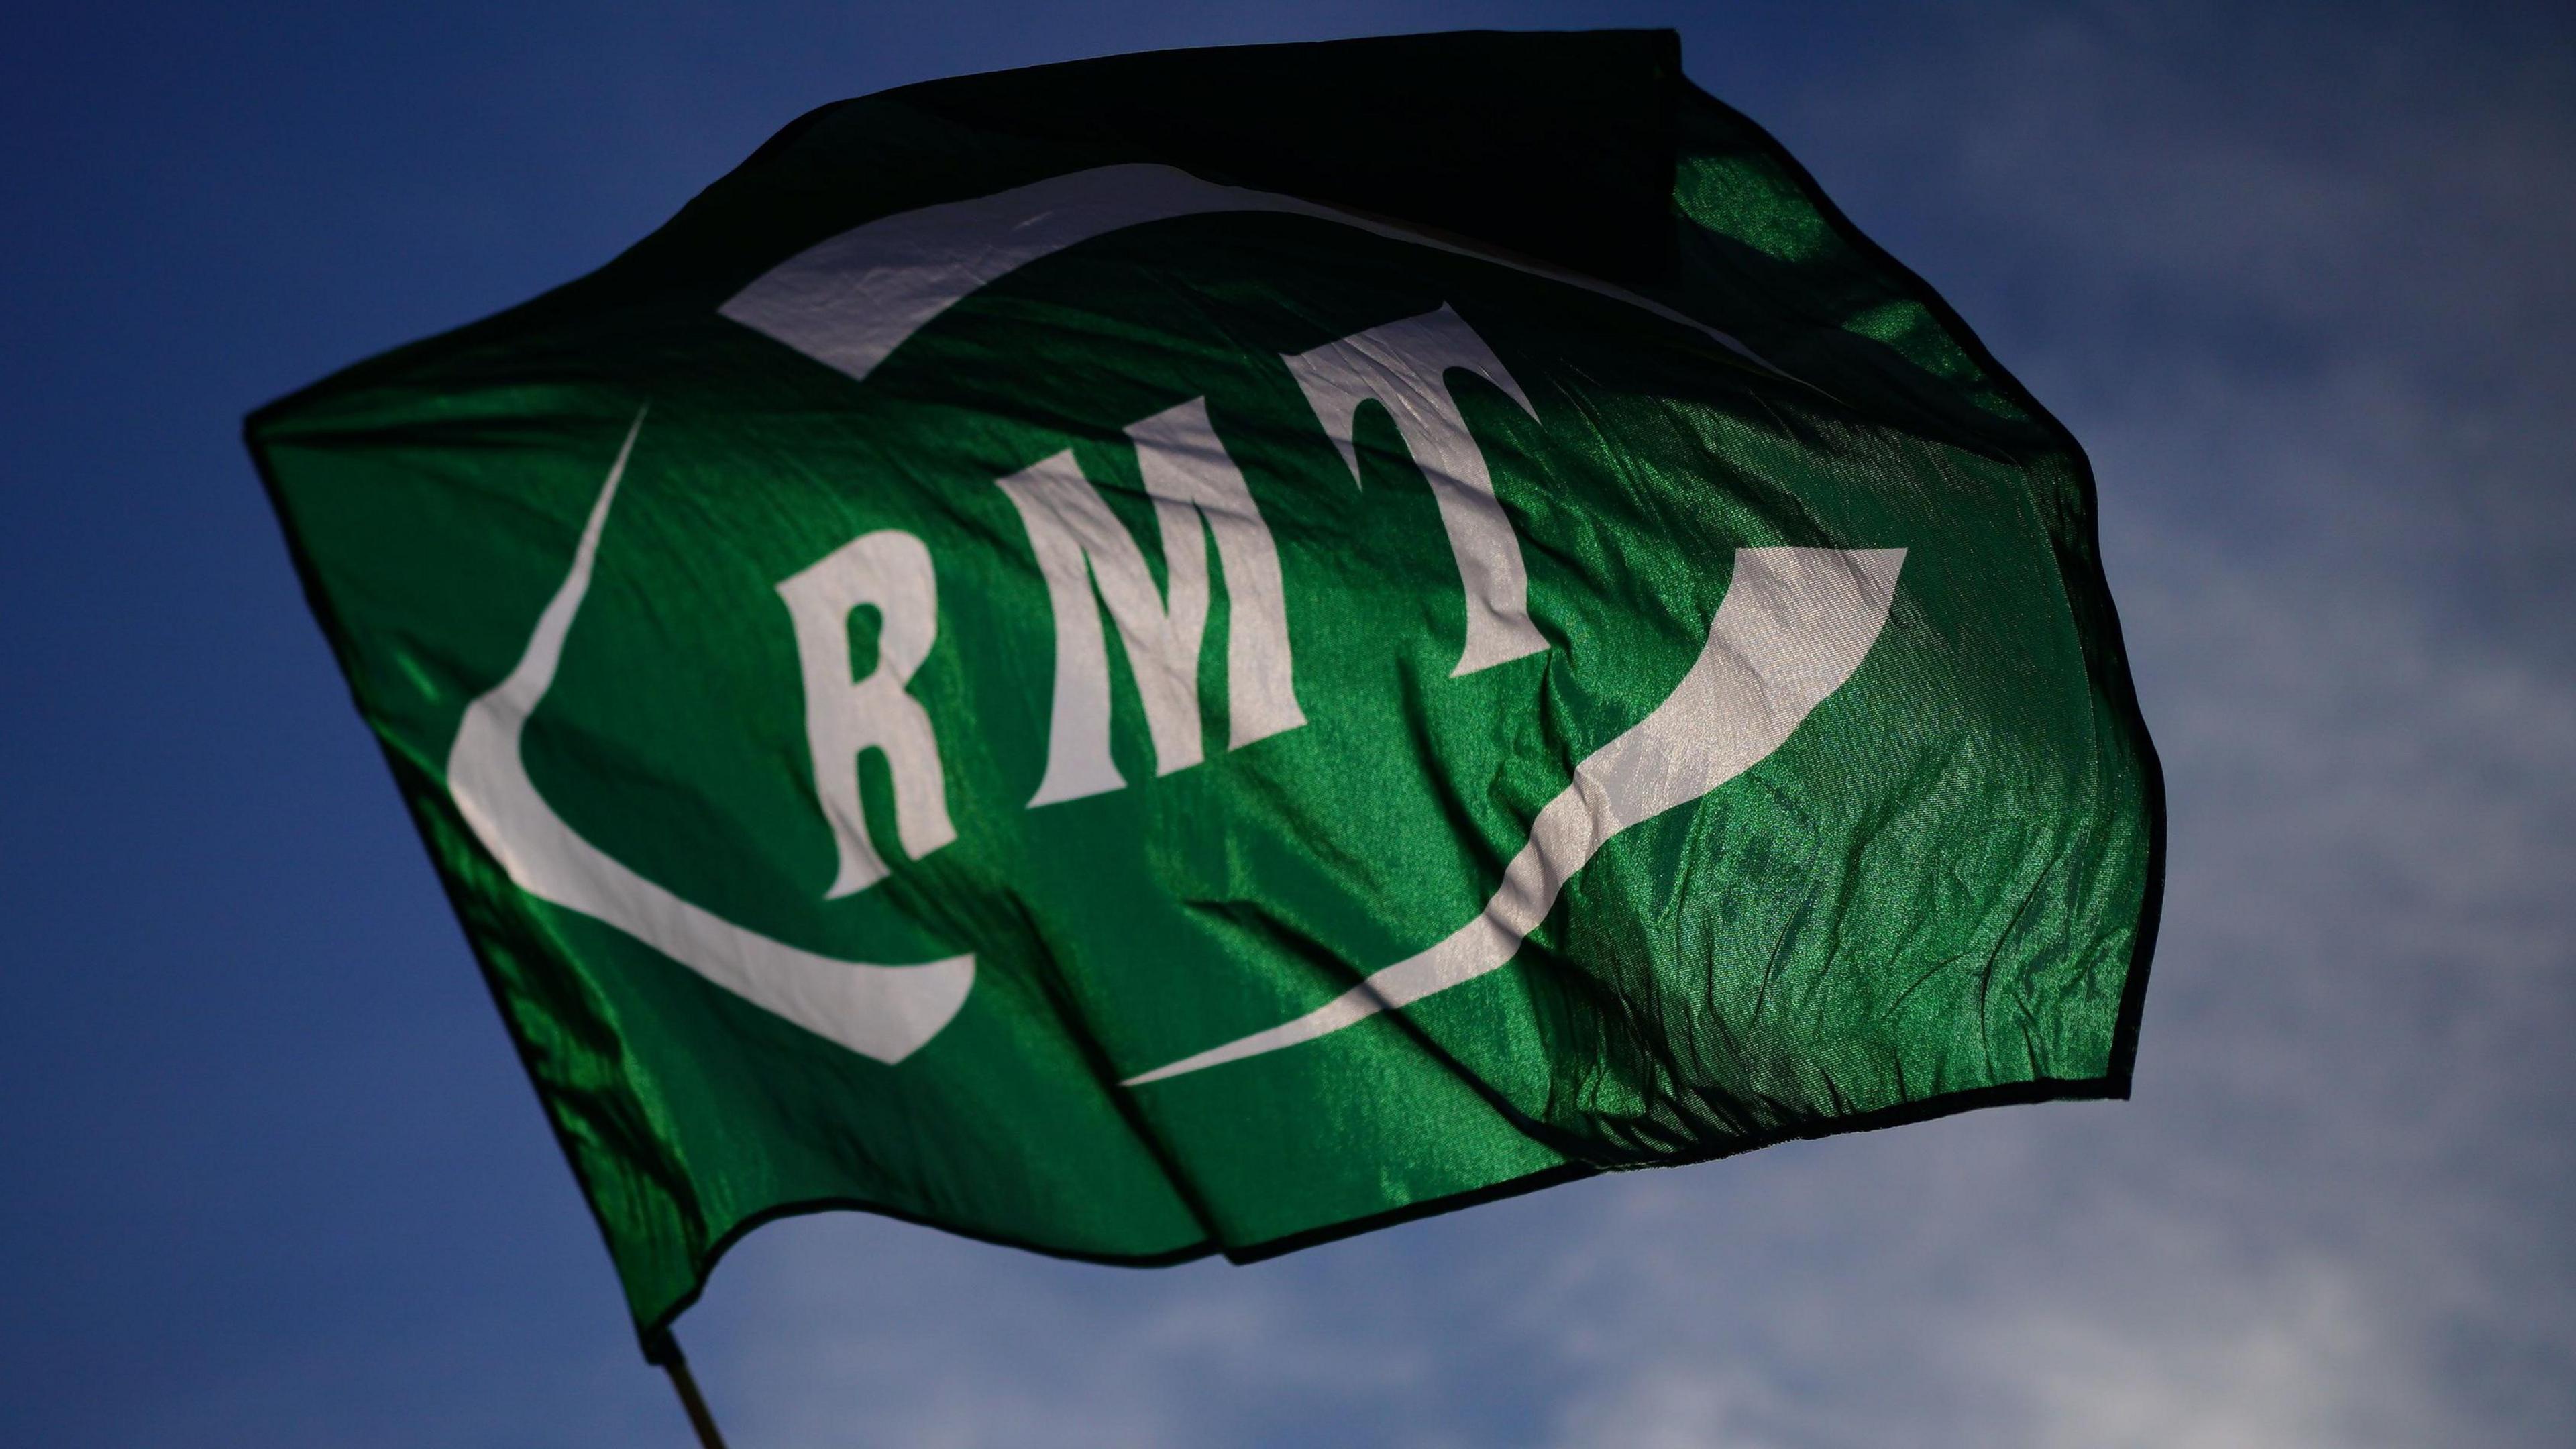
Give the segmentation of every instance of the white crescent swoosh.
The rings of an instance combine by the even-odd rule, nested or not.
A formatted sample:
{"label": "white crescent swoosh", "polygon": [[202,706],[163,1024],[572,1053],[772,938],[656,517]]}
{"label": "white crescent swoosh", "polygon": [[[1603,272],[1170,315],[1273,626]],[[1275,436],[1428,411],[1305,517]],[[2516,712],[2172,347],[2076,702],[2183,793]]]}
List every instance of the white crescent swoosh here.
{"label": "white crescent swoosh", "polygon": [[741,997],[853,1051],[889,1064],[900,1061],[935,1036],[961,1008],[975,979],[972,954],[901,967],[850,961],[808,952],[727,922],[639,875],[584,839],[546,803],[526,771],[521,753],[521,733],[553,681],[564,642],[589,585],[602,531],[645,415],[639,411],[592,510],[565,580],[540,616],[520,662],[506,679],[468,705],[448,759],[448,787],[467,825],[520,888],[541,899],[607,923]]}
{"label": "white crescent swoosh", "polygon": [[1164,164],[1128,163],[1077,171],[976,198],[929,206],[878,219],[816,244],[763,274],[718,308],[720,313],[861,381],[906,339],[953,305],[1007,274],[1044,256],[1113,231],[1171,218],[1215,213],[1268,212],[1314,217],[1444,252],[1478,258],[1627,303],[1707,336],[1731,352],[1775,375],[1787,376],[1730,335],[1648,298],[1581,274],[1290,196],[1214,183]]}
{"label": "white crescent swoosh", "polygon": [[1340,996],[1303,1016],[1128,1079],[1129,1086],[1170,1078],[1308,1042],[1494,971],[1508,963],[1551,910],[1567,881],[1616,833],[1704,796],[1776,751],[1815,707],[1847,681],[1883,631],[1906,550],[1845,550],[1775,547],[1737,549],[1735,572],[1698,658],[1671,695],[1636,725],[1578,764],[1571,784],[1537,813],[1528,842],[1508,864],[1499,887],[1477,918],[1428,950],[1376,972]]}

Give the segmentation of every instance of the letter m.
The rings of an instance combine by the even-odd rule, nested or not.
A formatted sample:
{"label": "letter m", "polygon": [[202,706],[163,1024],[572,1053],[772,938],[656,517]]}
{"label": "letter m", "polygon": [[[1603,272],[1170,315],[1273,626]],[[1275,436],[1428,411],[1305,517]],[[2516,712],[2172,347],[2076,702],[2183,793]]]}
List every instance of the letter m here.
{"label": "letter m", "polygon": [[1054,622],[1055,661],[1048,755],[1032,807],[1123,788],[1110,748],[1110,683],[1102,607],[1115,625],[1144,709],[1159,776],[1193,766],[1204,759],[1198,683],[1200,652],[1211,598],[1205,536],[1212,531],[1229,596],[1227,663],[1229,749],[1305,724],[1294,694],[1282,575],[1272,538],[1242,476],[1213,432],[1203,399],[1193,399],[1127,428],[1157,520],[1167,583],[1159,596],[1141,550],[1066,450],[998,481],[1026,528],[1047,589]]}

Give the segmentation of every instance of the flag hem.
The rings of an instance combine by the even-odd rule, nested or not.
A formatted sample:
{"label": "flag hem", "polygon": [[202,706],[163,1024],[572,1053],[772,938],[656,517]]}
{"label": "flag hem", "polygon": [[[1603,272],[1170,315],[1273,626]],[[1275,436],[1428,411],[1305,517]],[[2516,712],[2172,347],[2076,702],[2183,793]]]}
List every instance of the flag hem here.
{"label": "flag hem", "polygon": [[847,1197],[821,1197],[774,1205],[745,1216],[719,1235],[695,1261],[692,1287],[649,1323],[637,1325],[646,1361],[660,1365],[673,1346],[676,1321],[698,1302],[721,1259],[749,1234],[780,1220],[829,1212],[858,1212],[937,1231],[955,1237],[1059,1260],[1107,1267],[1149,1269],[1220,1257],[1237,1266],[1249,1266],[1345,1239],[1616,1172],[1696,1166],[1800,1140],[1814,1140],[1923,1122],[1996,1106],[2125,1099],[2127,1082],[2108,1073],[2094,1078],[2039,1078],[1963,1089],[1843,1117],[1790,1126],[1685,1157],[1654,1159],[1612,1166],[1566,1162],[1495,1183],[1281,1236],[1244,1247],[1224,1248],[1207,1241],[1163,1253],[1130,1255],[1091,1253],[1047,1246],[943,1223],[890,1206]]}

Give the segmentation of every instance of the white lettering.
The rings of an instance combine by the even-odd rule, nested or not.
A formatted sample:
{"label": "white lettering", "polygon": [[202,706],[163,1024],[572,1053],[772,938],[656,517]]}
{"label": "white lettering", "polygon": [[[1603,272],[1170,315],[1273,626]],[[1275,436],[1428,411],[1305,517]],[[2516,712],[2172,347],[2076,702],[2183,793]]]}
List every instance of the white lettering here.
{"label": "white lettering", "polygon": [[1116,626],[1143,704],[1159,776],[1197,765],[1204,757],[1198,687],[1199,658],[1210,600],[1205,531],[1213,531],[1229,594],[1228,689],[1231,748],[1304,724],[1294,693],[1282,578],[1273,540],[1241,475],[1219,443],[1201,400],[1191,400],[1129,428],[1147,491],[1153,498],[1167,581],[1159,598],[1140,548],[1066,451],[997,481],[1020,515],[1047,586],[1055,628],[1055,670],[1047,763],[1031,805],[1051,804],[1124,787],[1109,750],[1110,683],[1100,605]]}
{"label": "white lettering", "polygon": [[1203,399],[1194,399],[1129,428],[1147,492],[1156,499],[1170,568],[1172,519],[1177,516],[1185,531],[1196,533],[1185,513],[1164,511],[1173,503],[1194,506],[1214,536],[1229,603],[1227,654],[1229,748],[1237,748],[1306,723],[1295,697],[1283,575],[1273,539],[1243,477],[1214,432]]}
{"label": "white lettering", "polygon": [[[930,651],[937,629],[936,582],[930,555],[919,539],[904,531],[882,530],[861,536],[776,586],[793,619],[802,672],[811,763],[818,801],[835,834],[840,865],[826,899],[854,894],[884,878],[889,870],[868,834],[860,802],[858,752],[871,747],[883,750],[893,779],[898,835],[907,854],[917,859],[956,839],[945,798],[943,766],[930,718],[905,686]],[[852,679],[848,618],[860,606],[874,606],[880,615],[877,664],[864,679]]]}
{"label": "white lettering", "polygon": [[1549,646],[1527,615],[1527,576],[1519,545],[1493,487],[1488,467],[1446,382],[1448,370],[1462,368],[1485,378],[1535,417],[1529,399],[1487,344],[1445,304],[1437,311],[1388,324],[1284,360],[1357,482],[1361,471],[1354,440],[1357,408],[1371,399],[1384,405],[1433,491],[1464,588],[1467,621],[1462,653],[1452,678],[1542,651]]}

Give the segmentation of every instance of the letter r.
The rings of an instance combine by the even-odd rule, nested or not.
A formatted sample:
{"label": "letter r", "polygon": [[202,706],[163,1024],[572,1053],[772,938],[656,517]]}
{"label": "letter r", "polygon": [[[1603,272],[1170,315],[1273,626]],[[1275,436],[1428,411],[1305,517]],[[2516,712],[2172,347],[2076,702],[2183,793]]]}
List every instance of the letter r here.
{"label": "letter r", "polygon": [[[937,631],[936,581],[929,551],[915,535],[891,529],[862,535],[776,586],[792,617],[801,665],[811,763],[818,802],[837,839],[838,872],[825,898],[838,898],[868,888],[890,872],[868,834],[860,801],[857,756],[868,747],[883,750],[892,776],[898,833],[906,854],[917,859],[956,839],[946,802],[942,764],[931,720],[905,687],[932,647]],[[852,679],[847,618],[860,606],[874,606],[880,613],[878,661],[864,679]]]}

